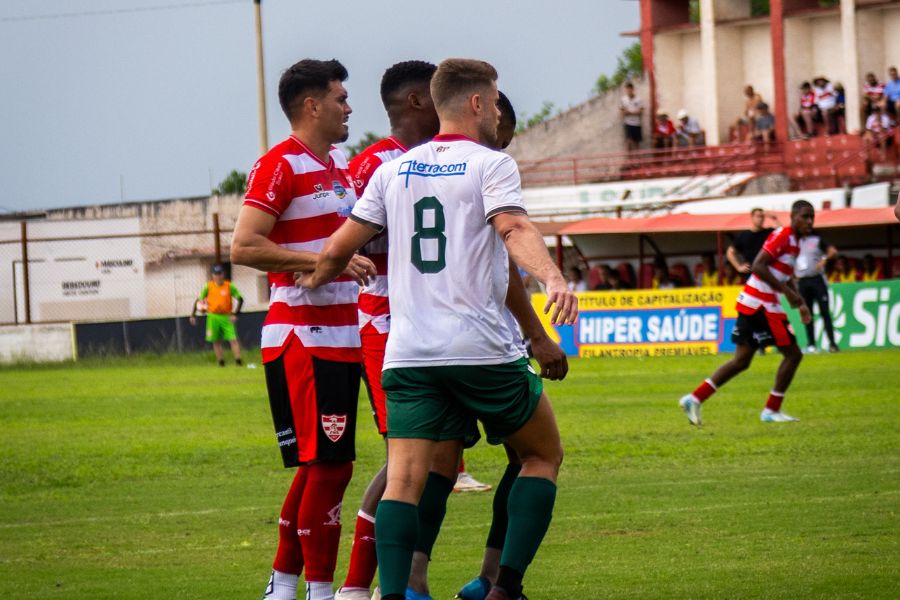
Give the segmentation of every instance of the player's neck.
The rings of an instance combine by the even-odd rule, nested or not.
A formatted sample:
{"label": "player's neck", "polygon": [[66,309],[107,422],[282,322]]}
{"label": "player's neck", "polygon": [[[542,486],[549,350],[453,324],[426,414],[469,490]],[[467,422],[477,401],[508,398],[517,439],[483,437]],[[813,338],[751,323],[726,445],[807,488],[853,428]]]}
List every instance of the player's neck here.
{"label": "player's neck", "polygon": [[392,124],[391,135],[407,149],[411,149],[428,141],[433,137],[433,132],[425,132],[414,123],[410,122],[400,121]]}
{"label": "player's neck", "polygon": [[292,136],[296,138],[301,142],[318,158],[327,165],[330,161],[330,151],[332,144],[329,140],[324,139],[316,130],[301,126],[295,126],[292,130]]}
{"label": "player's neck", "polygon": [[445,120],[441,122],[439,135],[461,135],[469,138],[479,143],[484,143],[480,136],[481,136],[477,123],[471,122]]}

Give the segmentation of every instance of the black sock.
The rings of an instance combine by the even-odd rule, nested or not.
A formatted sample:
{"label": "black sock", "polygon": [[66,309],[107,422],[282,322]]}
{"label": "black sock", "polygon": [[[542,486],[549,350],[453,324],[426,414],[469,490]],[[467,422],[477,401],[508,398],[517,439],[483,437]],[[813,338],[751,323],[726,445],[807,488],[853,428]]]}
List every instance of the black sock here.
{"label": "black sock", "polygon": [[518,600],[521,596],[522,592],[522,582],[523,574],[509,567],[504,566],[500,566],[497,582],[496,586],[506,591],[509,597],[514,600]]}
{"label": "black sock", "polygon": [[225,361],[223,360],[218,360],[218,364],[220,367],[224,367],[225,365]]}
{"label": "black sock", "polygon": [[235,360],[235,364],[238,366],[242,366],[243,364],[241,358],[236,358]]}

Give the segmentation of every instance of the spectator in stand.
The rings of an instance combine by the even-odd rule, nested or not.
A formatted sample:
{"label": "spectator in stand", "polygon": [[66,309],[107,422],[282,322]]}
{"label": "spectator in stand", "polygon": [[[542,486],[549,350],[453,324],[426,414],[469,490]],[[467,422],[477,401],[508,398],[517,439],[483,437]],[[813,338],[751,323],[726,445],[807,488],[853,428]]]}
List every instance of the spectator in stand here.
{"label": "spectator in stand", "polygon": [[900,76],[896,67],[892,66],[888,72],[889,78],[884,87],[884,93],[886,106],[888,114],[896,118],[900,113]]}
{"label": "spectator in stand", "polygon": [[627,150],[630,152],[638,149],[642,141],[642,117],[644,108],[641,99],[637,97],[634,91],[634,85],[630,82],[626,82],[624,86],[625,92],[620,101],[620,111],[623,117],[624,131]]}
{"label": "spectator in stand", "polygon": [[858,275],[856,270],[850,263],[847,257],[843,255],[838,255],[835,260],[834,267],[828,278],[831,283],[839,283],[856,282],[858,279]]}
{"label": "spectator in stand", "polygon": [[742,114],[737,120],[734,127],[738,131],[737,140],[741,140],[740,133],[742,129],[746,129],[746,134],[743,140],[746,141],[752,139],[759,104],[764,102],[760,94],[757,93],[751,85],[747,85],[744,89],[745,102]]}
{"label": "spectator in stand", "polygon": [[883,134],[892,128],[893,124],[890,118],[878,105],[873,105],[871,113],[866,120],[863,135],[863,140],[869,144],[875,144],[883,150],[891,144],[892,138],[888,136],[882,138]]}
{"label": "spectator in stand", "polygon": [[761,208],[753,208],[750,213],[751,219],[751,226],[749,230],[740,232],[726,251],[726,258],[736,271],[745,277],[750,275],[752,262],[760,251],[767,237],[775,229],[763,227],[767,218],[777,227],[783,226],[775,213],[766,212]]}
{"label": "spectator in stand", "polygon": [[846,93],[842,83],[836,83],[834,87],[836,98],[836,109],[834,113],[837,133],[846,133],[845,128]]}
{"label": "spectator in stand", "polygon": [[677,140],[679,145],[692,147],[697,146],[701,146],[705,144],[704,133],[696,119],[691,117],[686,109],[682,108],[677,115],[677,121],[676,130]]}
{"label": "spectator in stand", "polygon": [[587,283],[584,279],[581,269],[575,266],[569,268],[568,273],[568,290],[576,292],[581,292],[588,291],[588,287]]}
{"label": "spectator in stand", "polygon": [[873,72],[868,72],[863,85],[863,93],[862,102],[864,113],[864,117],[868,117],[874,106],[879,106],[882,110],[886,110],[886,102],[884,93],[885,85],[879,81]]}
{"label": "spectator in stand", "polygon": [[795,123],[799,131],[806,137],[811,137],[815,135],[815,123],[817,115],[817,111],[815,95],[809,82],[805,82],[801,85],[800,106],[800,111],[795,117]]}
{"label": "spectator in stand", "polygon": [[713,287],[719,285],[717,272],[715,260],[712,254],[708,253],[703,255],[701,259],[702,263],[702,272],[700,273],[699,282],[698,281],[700,287]]}
{"label": "spectator in stand", "polygon": [[675,283],[671,280],[669,270],[665,260],[659,259],[654,263],[653,272],[653,276],[651,285],[652,289],[672,289],[676,287]]}
{"label": "spectator in stand", "polygon": [[877,263],[874,257],[870,252],[863,257],[863,268],[860,280],[864,282],[872,282],[882,280],[884,277],[880,264]]}
{"label": "spectator in stand", "polygon": [[774,116],[769,110],[769,106],[764,102],[757,104],[757,115],[754,122],[754,129],[752,139],[754,141],[763,143],[767,150],[769,145],[774,139],[774,133],[775,121]]}
{"label": "spectator in stand", "polygon": [[609,265],[605,264],[601,264],[598,268],[598,272],[599,278],[596,284],[592,289],[599,291],[611,289],[611,275],[613,272]]}
{"label": "spectator in stand", "polygon": [[623,282],[619,271],[615,270],[610,271],[608,282],[609,284],[608,291],[616,291],[629,289],[629,287]]}
{"label": "spectator in stand", "polygon": [[655,122],[653,136],[653,142],[654,148],[661,149],[669,149],[674,147],[677,133],[674,125],[665,111],[659,111]]}
{"label": "spectator in stand", "polygon": [[727,261],[723,264],[722,271],[722,286],[733,286],[740,285],[742,281],[740,276],[733,265]]}
{"label": "spectator in stand", "polygon": [[837,96],[834,88],[827,78],[823,76],[817,76],[813,82],[813,90],[815,95],[816,103],[826,127],[826,135],[833,135],[837,133]]}

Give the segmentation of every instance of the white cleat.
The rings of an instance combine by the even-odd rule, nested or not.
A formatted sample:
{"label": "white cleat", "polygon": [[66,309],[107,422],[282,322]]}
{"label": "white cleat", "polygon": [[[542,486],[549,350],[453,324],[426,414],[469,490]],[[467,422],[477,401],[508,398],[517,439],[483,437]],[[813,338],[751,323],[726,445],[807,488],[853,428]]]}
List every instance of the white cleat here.
{"label": "white cleat", "polygon": [[454,492],[473,492],[488,491],[492,489],[491,485],[482,483],[476,480],[466,472],[460,472],[453,489]]}
{"label": "white cleat", "polygon": [[792,422],[799,421],[799,419],[785,413],[773,411],[769,409],[764,409],[760,416],[760,422]]}
{"label": "white cleat", "polygon": [[817,350],[816,346],[813,345],[809,345],[806,349],[806,354],[816,354]]}
{"label": "white cleat", "polygon": [[698,426],[702,425],[702,421],[700,415],[701,403],[696,400],[690,393],[681,398],[679,404],[691,424]]}
{"label": "white cleat", "polygon": [[382,596],[380,591],[380,587],[376,587],[372,595],[371,600],[381,600]]}
{"label": "white cleat", "polygon": [[334,600],[370,600],[368,589],[354,588],[356,589],[348,589],[340,588],[334,595]]}

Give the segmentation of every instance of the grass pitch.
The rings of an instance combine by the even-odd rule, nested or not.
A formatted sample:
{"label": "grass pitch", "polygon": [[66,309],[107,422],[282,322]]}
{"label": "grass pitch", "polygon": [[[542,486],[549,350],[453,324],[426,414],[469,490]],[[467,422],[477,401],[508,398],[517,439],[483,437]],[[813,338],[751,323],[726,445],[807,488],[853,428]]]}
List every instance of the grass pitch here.
{"label": "grass pitch", "polygon": [[[749,371],[725,387],[704,406],[704,428],[690,428],[677,406],[677,400],[711,372],[725,357],[575,360],[566,382],[546,384],[557,412],[566,453],[553,525],[525,581],[531,600],[575,598],[896,598],[900,590],[900,376],[897,350],[807,356],[784,403],[802,422],[764,425],[758,421],[779,357],[758,357]],[[0,369],[0,598],[137,599],[259,598],[267,579],[277,539],[276,518],[292,474],[281,468],[268,411],[262,369],[217,368],[206,354],[107,360],[56,367],[25,367]],[[490,494],[453,495],[430,569],[434,599],[447,599],[477,571],[490,516]],[[383,459],[383,445],[361,400],[359,456],[344,507],[345,527],[336,579],[344,576],[354,515],[365,483]],[[503,450],[481,445],[466,454],[468,470],[481,480],[496,482],[503,470]]]}

